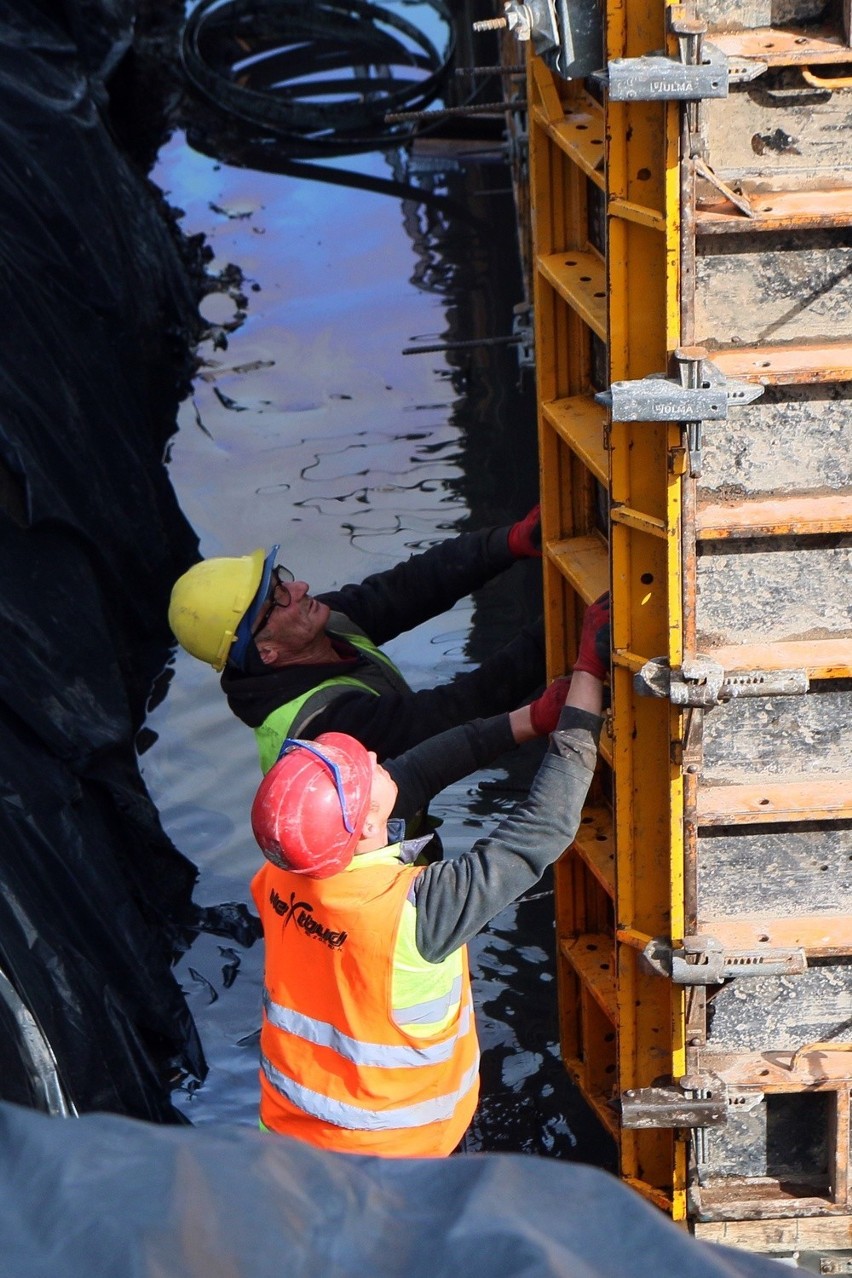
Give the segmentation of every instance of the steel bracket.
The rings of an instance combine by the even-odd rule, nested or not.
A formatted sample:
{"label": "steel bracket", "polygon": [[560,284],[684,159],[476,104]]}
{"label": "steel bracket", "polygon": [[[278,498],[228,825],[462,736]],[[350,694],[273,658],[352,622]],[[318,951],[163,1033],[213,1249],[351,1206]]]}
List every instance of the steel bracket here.
{"label": "steel bracket", "polygon": [[679,375],[677,379],[661,374],[652,374],[640,380],[613,382],[608,390],[596,394],[595,400],[608,409],[613,422],[677,422],[683,425],[685,448],[688,455],[690,476],[696,477],[701,473],[702,423],[709,420],[727,420],[729,405],[748,404],[761,396],[764,388],[760,385],[728,379],[707,357],[703,348],[681,348],[673,353]]}
{"label": "steel bracket", "polygon": [[835,1256],[837,1255],[819,1255],[819,1268],[818,1273],[822,1275],[847,1275],[852,1274],[852,1258],[847,1255]]}
{"label": "steel bracket", "polygon": [[678,1083],[627,1090],[620,1097],[621,1120],[624,1128],[638,1129],[699,1128],[725,1126],[728,1120],[727,1095],[725,1085],[716,1075],[697,1075],[683,1078]]}
{"label": "steel bracket", "polygon": [[611,101],[692,101],[728,97],[729,78],[727,57],[720,49],[705,40],[702,45],[701,61],[693,65],[686,64],[678,59],[664,54],[652,54],[641,57],[610,59],[605,70],[595,71],[591,76],[606,88]]}
{"label": "steel bracket", "polygon": [[727,671],[711,657],[698,653],[673,671],[667,658],[663,657],[646,662],[634,677],[634,688],[639,695],[669,699],[673,705],[706,709],[745,697],[763,697],[806,694],[809,690],[809,677],[805,669]]}
{"label": "steel bracket", "polygon": [[613,382],[609,389],[595,394],[595,400],[610,410],[613,422],[656,421],[686,422],[697,420],[727,420],[729,405],[750,403],[762,395],[764,389],[761,385],[729,380],[705,355],[679,350],[675,353],[679,374],[677,379],[661,374],[652,374],[642,379]]}
{"label": "steel bracket", "polygon": [[778,949],[764,946],[750,950],[726,950],[716,938],[701,933],[684,938],[678,947],[664,937],[653,938],[643,950],[643,958],[654,973],[670,978],[677,985],[716,985],[733,978],[748,977],[752,978],[788,975],[800,975],[807,970],[807,957],[803,948]]}

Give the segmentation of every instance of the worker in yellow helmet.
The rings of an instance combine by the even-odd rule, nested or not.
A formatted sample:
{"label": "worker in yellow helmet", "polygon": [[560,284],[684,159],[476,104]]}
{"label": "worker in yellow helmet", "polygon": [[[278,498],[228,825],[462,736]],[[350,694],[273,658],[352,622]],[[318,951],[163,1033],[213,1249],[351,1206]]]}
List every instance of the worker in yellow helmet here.
{"label": "worker in yellow helmet", "polygon": [[233,713],[255,731],[263,772],[272,767],[287,736],[312,737],[329,730],[352,734],[381,759],[399,753],[449,727],[518,707],[544,680],[543,630],[540,619],[524,627],[511,642],[488,657],[476,670],[462,673],[448,683],[414,692],[379,645],[443,612],[522,558],[541,557],[539,512],[537,507],[513,525],[460,534],[358,584],[313,596],[307,584],[278,562],[278,545],[240,557],[206,559],[191,568],[174,585],[168,617],[175,636],[188,652],[222,672],[221,683]]}
{"label": "worker in yellow helmet", "polygon": [[264,928],[265,958],[260,1080],[262,1127],[329,1150],[392,1157],[441,1157],[457,1148],[473,1115],[479,1090],[479,1053],[467,958],[467,944],[495,915],[531,887],[574,839],[594,768],[609,655],[609,604],[604,596],[587,610],[577,662],[545,755],[527,799],[466,854],[423,867],[417,864],[417,844],[403,839],[402,819],[468,770],[471,725],[449,730],[383,765],[352,736],[331,732],[310,741],[287,740],[282,756],[260,783],[252,808],[252,829],[266,860],[252,881],[252,893]]}

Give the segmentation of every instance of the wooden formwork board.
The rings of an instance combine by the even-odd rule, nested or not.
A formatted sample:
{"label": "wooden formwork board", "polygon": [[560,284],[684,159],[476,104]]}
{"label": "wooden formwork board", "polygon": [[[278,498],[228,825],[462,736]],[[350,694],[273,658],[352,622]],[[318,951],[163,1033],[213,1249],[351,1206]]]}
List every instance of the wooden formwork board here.
{"label": "wooden formwork board", "polygon": [[852,642],[850,626],[850,599],[842,584],[852,580],[852,550],[847,533],[805,541],[777,538],[744,543],[721,542],[700,546],[696,570],[696,584],[699,600],[696,625],[700,649],[731,643],[752,644],[848,636]]}
{"label": "wooden formwork board", "polygon": [[828,191],[849,185],[852,166],[852,92],[846,89],[833,93],[805,84],[799,69],[786,67],[770,70],[748,84],[733,85],[727,98],[706,104],[710,165],[728,183],[741,183],[745,190],[756,192],[803,188]]}
{"label": "wooden formwork board", "polygon": [[[852,448],[852,260],[848,242],[852,197],[852,91],[826,91],[803,74],[797,46],[814,54],[816,33],[790,30],[782,41],[770,27],[814,19],[806,4],[792,0],[785,10],[760,4],[702,7],[714,40],[731,55],[766,59],[760,75],[701,108],[704,147],[689,194],[697,209],[684,307],[690,342],[704,347],[720,371],[767,387],[752,404],[732,407],[725,422],[706,423],[698,475],[693,478],[684,538],[692,650],[716,659],[726,670],[799,669],[811,679],[807,691],[795,696],[746,697],[692,713],[688,890],[690,929],[731,952],[800,951],[806,966],[796,974],[738,977],[696,991],[691,1003],[689,1069],[722,1079],[729,1092],[728,1123],[694,1141],[689,1195],[691,1225],[700,1236],[726,1240],[749,1238],[760,1251],[796,1235],[799,1244],[829,1249],[849,1245],[849,1089],[852,1070],[852,756],[850,749],[852,633],[852,487],[850,483]],[[828,63],[850,52],[837,28],[818,52]]]}
{"label": "wooden formwork board", "polygon": [[724,347],[850,339],[852,332],[852,252],[846,227],[838,230],[792,233],[734,234],[709,238],[701,243],[696,265],[695,342],[712,350]]}
{"label": "wooden formwork board", "polygon": [[842,1252],[852,1248],[852,1216],[847,1214],[831,1218],[824,1218],[804,1216],[767,1218],[758,1220],[738,1220],[727,1222],[704,1222],[698,1219],[693,1226],[694,1234],[701,1240],[751,1251],[764,1252],[785,1258],[796,1253]]}
{"label": "wooden formwork board", "polygon": [[744,698],[721,704],[704,713],[703,732],[703,755],[700,774],[701,784],[737,783],[759,784],[764,779],[778,780],[793,775],[799,783],[810,777],[845,776],[849,773],[849,718],[851,681],[847,680],[825,680],[810,695]]}
{"label": "wooden formwork board", "polygon": [[701,7],[701,17],[711,28],[732,29],[736,31],[757,28],[765,28],[782,23],[790,24],[811,23],[820,18],[825,8],[824,0],[705,0]]}
{"label": "wooden formwork board", "polygon": [[[771,923],[780,928],[786,922],[801,918],[811,921],[811,949],[822,950],[843,915],[848,915],[852,925],[852,821],[834,823],[808,822],[793,824],[751,825],[743,829],[727,827],[699,831],[697,858],[698,931],[718,933],[722,927],[734,949],[733,938],[738,935],[748,949]],[[851,927],[847,925],[844,940],[848,944]],[[804,944],[804,934],[795,938],[798,944]],[[819,918],[825,919],[826,929],[819,927]]]}

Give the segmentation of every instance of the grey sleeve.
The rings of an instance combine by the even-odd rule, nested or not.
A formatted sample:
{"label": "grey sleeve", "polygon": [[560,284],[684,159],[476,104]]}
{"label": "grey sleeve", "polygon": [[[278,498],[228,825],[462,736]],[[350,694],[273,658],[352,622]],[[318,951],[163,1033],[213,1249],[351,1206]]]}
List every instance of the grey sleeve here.
{"label": "grey sleeve", "polygon": [[565,710],[526,799],[487,836],[480,839],[470,851],[453,860],[447,860],[430,865],[418,876],[413,890],[417,912],[416,940],[419,951],[428,962],[437,962],[473,938],[499,912],[539,880],[549,864],[554,863],[575,838],[594,768],[601,721],[594,716]]}
{"label": "grey sleeve", "polygon": [[384,765],[398,786],[398,795],[392,816],[409,819],[422,809],[435,795],[452,783],[491,763],[501,754],[516,747],[507,713],[487,719],[473,720],[429,738]]}

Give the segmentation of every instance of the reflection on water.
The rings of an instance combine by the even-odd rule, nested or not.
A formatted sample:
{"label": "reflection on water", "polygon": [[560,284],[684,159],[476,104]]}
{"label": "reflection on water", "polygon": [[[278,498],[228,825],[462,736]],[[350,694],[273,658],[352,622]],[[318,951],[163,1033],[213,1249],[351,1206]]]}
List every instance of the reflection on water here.
{"label": "reflection on water", "polygon": [[[230,167],[194,152],[176,135],[153,176],[184,213],[184,231],[204,234],[212,249],[211,275],[222,275],[191,401],[184,403],[169,458],[172,480],[205,554],[238,553],[281,541],[283,559],[316,590],[329,589],[387,567],[460,528],[510,520],[526,513],[537,493],[533,387],[522,378],[513,349],[504,345],[404,357],[401,350],[423,334],[445,340],[509,334],[513,307],[520,299],[509,177],[497,163],[447,163],[444,174],[430,168],[429,185],[469,211],[457,222],[428,208],[361,189],[346,190],[285,175]],[[472,1133],[475,1148],[523,1151],[602,1163],[610,1147],[568,1081],[558,1053],[552,885],[549,876],[520,903],[503,912],[470,948],[483,1050],[483,1099]],[[198,903],[249,902],[248,883],[259,859],[247,818],[259,774],[252,733],[230,715],[213,671],[179,652],[166,694],[148,718],[153,743],[140,762],[173,841],[200,866]],[[181,961],[179,975],[202,1036],[211,1070],[203,1087],[178,1093],[177,1104],[194,1122],[256,1123],[256,1069],[262,950],[203,933]],[[446,680],[504,640],[540,610],[540,566],[526,561],[453,610],[386,646],[416,688]],[[541,751],[535,742],[496,767],[452,787],[434,803],[447,856],[464,849],[526,790]],[[381,155],[352,161],[364,178],[388,175]]]}

